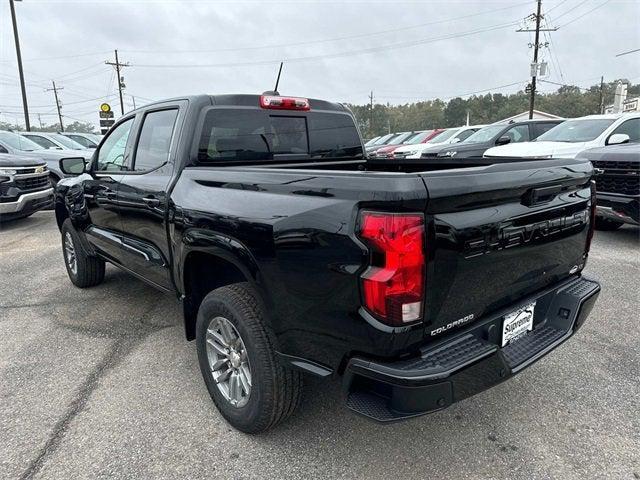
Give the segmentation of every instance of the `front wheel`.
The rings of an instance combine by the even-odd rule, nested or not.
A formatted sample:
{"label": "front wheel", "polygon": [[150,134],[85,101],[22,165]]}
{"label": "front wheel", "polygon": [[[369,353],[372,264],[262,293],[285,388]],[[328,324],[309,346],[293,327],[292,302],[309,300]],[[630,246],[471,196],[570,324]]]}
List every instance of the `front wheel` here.
{"label": "front wheel", "polygon": [[215,289],[205,297],[199,309],[196,328],[196,340],[199,363],[204,380],[213,401],[224,418],[235,428],[246,433],[259,433],[273,427],[291,415],[300,402],[302,386],[302,374],[281,364],[275,353],[272,334],[268,330],[264,311],[254,290],[246,282]]}
{"label": "front wheel", "polygon": [[80,288],[85,288],[94,286],[99,284],[103,281],[105,273],[105,262],[101,259],[97,257],[87,255],[81,246],[78,234],[72,224],[70,219],[66,219],[63,224],[61,230],[62,238],[63,254],[68,275],[73,284]]}
{"label": "front wheel", "polygon": [[611,231],[619,229],[624,223],[624,222],[614,220],[607,218],[599,217],[597,216],[595,220],[595,229],[603,231]]}

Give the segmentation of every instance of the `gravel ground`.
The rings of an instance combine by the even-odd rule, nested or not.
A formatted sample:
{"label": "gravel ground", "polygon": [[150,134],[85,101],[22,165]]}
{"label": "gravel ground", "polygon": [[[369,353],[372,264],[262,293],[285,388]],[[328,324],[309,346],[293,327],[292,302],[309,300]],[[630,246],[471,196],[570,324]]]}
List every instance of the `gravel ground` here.
{"label": "gravel ground", "polygon": [[587,271],[601,280],[603,291],[589,320],[574,338],[512,380],[436,414],[384,427],[350,413],[341,405],[339,383],[308,379],[302,406],[295,417],[268,435],[250,436],[233,431],[215,410],[199,374],[194,344],[184,340],[179,303],[114,268],[108,268],[105,284],[82,292],[68,282],[62,259],[59,235],[51,212],[41,212],[27,219],[2,226],[0,236],[0,478],[237,478],[331,478],[574,479],[595,478],[640,479],[640,244],[640,229],[632,227],[596,234]]}

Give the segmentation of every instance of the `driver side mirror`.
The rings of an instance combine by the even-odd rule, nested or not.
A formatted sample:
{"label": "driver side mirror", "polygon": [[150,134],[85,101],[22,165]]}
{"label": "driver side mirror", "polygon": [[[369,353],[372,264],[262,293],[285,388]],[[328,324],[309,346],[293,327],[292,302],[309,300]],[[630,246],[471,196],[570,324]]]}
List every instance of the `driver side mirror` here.
{"label": "driver side mirror", "polygon": [[499,146],[501,145],[505,145],[511,142],[511,138],[507,135],[503,135],[496,140],[495,144]]}
{"label": "driver side mirror", "polygon": [[64,174],[71,175],[79,175],[86,172],[86,167],[84,158],[80,157],[75,157],[71,158],[64,158],[60,159],[59,164],[61,170]]}
{"label": "driver side mirror", "polygon": [[453,144],[458,143],[460,142],[460,138],[459,138],[455,137],[457,138],[452,139],[450,143]]}
{"label": "driver side mirror", "polygon": [[629,143],[630,139],[629,135],[625,134],[612,134],[607,141],[607,145],[611,145]]}

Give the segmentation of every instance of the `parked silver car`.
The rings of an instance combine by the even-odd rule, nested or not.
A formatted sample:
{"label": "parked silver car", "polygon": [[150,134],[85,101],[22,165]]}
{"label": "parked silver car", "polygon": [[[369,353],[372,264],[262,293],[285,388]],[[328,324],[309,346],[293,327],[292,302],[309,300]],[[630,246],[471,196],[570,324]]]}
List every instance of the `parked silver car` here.
{"label": "parked silver car", "polygon": [[20,132],[20,134],[28,138],[46,149],[61,150],[87,150],[87,148],[72,139],[58,133],[46,132]]}
{"label": "parked silver car", "polygon": [[60,169],[58,161],[62,158],[68,158],[72,157],[76,158],[83,157],[87,163],[92,158],[93,150],[53,150],[44,148],[28,138],[15,132],[0,130],[0,153],[9,153],[15,155],[26,155],[33,158],[38,158],[44,160],[49,170],[51,183],[54,185],[62,178],[66,176]]}

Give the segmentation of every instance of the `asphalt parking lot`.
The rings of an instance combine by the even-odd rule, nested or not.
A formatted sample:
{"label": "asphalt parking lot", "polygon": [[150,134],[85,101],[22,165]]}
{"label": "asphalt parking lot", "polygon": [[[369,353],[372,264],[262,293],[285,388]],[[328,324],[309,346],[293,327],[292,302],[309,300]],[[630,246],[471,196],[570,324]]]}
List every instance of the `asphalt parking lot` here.
{"label": "asphalt parking lot", "polygon": [[29,218],[2,226],[0,235],[0,479],[13,478],[384,478],[529,479],[640,478],[640,229],[626,226],[616,232],[597,232],[587,271],[602,282],[603,292],[588,322],[573,339],[510,381],[436,414],[388,426],[377,425],[348,412],[341,404],[339,384],[308,379],[302,406],[295,417],[267,435],[247,436],[231,429],[216,411],[202,382],[196,359],[195,345],[184,340],[179,303],[110,266],[104,284],[84,292],[70,285],[63,264],[58,231],[51,212],[40,212]]}

